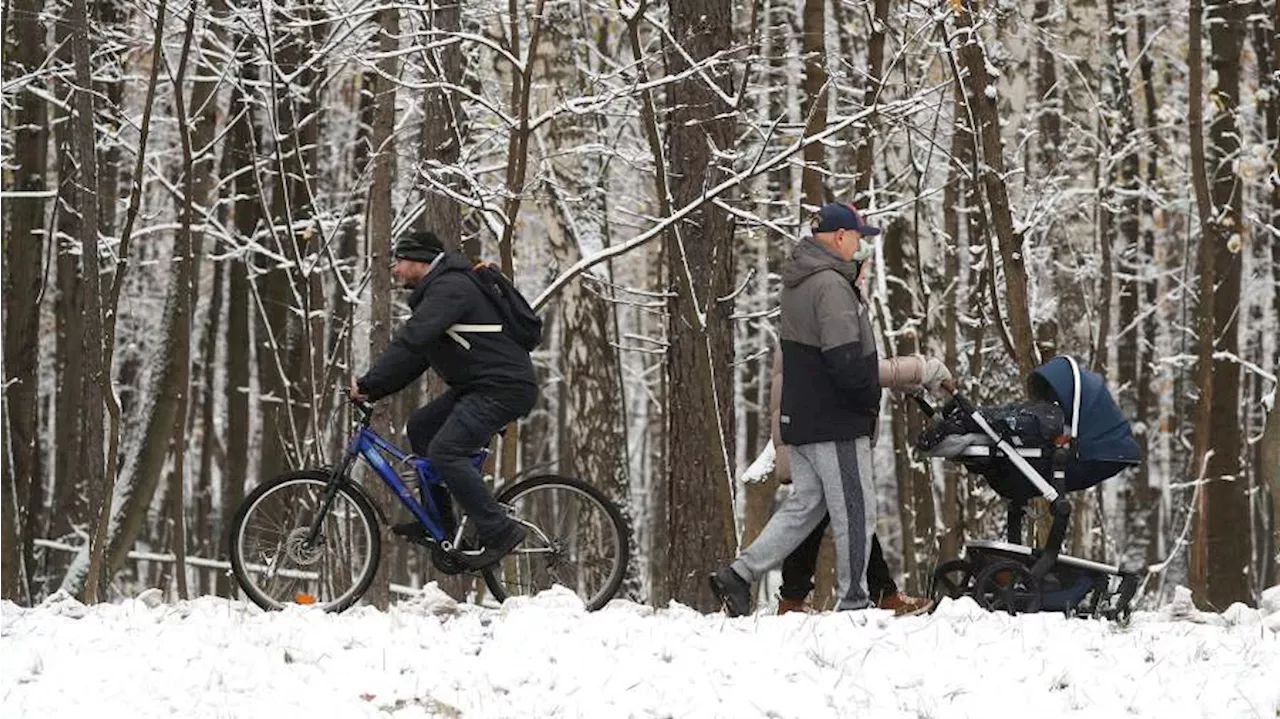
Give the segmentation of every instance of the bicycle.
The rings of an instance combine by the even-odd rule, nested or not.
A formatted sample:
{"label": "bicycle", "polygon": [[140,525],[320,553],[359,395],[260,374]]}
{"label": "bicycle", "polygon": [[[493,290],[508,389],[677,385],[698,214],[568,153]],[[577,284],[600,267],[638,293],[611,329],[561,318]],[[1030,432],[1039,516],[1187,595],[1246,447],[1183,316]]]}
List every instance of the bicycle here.
{"label": "bicycle", "polygon": [[[316,605],[338,613],[357,603],[372,584],[381,558],[381,526],[388,522],[365,488],[348,476],[357,459],[363,459],[426,531],[416,543],[428,546],[434,566],[448,575],[466,572],[456,552],[474,544],[474,533],[463,514],[452,537],[446,535],[444,518],[429,489],[444,484],[428,460],[403,451],[371,429],[372,407],[356,401],[357,426],[342,460],[336,467],[286,472],[258,486],[244,498],[231,523],[228,538],[232,571],[240,587],[255,604],[269,611],[291,604]],[[511,596],[530,595],[559,583],[578,593],[589,611],[602,607],[616,594],[623,580],[630,550],[626,525],[618,508],[597,489],[576,478],[546,475],[520,481],[497,492],[496,499],[528,531],[525,541],[497,564],[479,572],[493,597],[500,603]],[[421,500],[416,499],[392,461],[418,486]],[[472,458],[480,468],[490,452],[486,447]]]}

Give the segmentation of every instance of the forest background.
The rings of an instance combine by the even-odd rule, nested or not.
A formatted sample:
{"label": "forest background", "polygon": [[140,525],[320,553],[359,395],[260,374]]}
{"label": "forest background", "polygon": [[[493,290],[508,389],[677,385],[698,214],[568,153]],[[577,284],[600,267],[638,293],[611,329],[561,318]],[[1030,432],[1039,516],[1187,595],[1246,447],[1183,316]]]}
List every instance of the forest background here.
{"label": "forest background", "polygon": [[[1144,464],[1076,497],[1070,553],[1147,570],[1144,600],[1158,601],[1188,583],[1203,606],[1220,609],[1275,584],[1280,512],[1280,424],[1273,413],[1280,356],[1280,83],[1277,2],[1126,0],[967,1],[811,0],[360,2],[353,0],[5,0],[3,8],[3,597],[31,605],[61,588],[92,602],[159,585],[173,596],[235,592],[225,568],[225,526],[246,489],[288,467],[333,462],[351,425],[342,389],[386,343],[406,309],[387,272],[393,236],[423,226],[472,255],[494,259],[544,311],[548,338],[534,355],[543,390],[536,410],[504,439],[494,471],[500,479],[549,470],[585,477],[625,507],[636,544],[625,593],[638,600],[715,609],[702,577],[757,534],[776,497],[776,479],[746,470],[768,447],[769,368],[775,348],[780,264],[823,201],[855,201],[884,232],[866,288],[885,355],[921,352],[941,357],[980,404],[1018,400],[1027,371],[1067,352],[1105,376],[1143,447]],[[1005,513],[989,488],[911,447],[924,418],[911,404],[885,399],[877,453],[879,530],[906,590],[924,592],[933,567],[972,537],[997,536]],[[423,553],[392,546],[372,598],[380,604],[433,578],[458,597],[472,589],[467,579],[435,577]],[[381,430],[397,434],[409,411],[442,389],[433,378],[386,402]],[[819,583],[819,604],[830,598],[830,559]]]}

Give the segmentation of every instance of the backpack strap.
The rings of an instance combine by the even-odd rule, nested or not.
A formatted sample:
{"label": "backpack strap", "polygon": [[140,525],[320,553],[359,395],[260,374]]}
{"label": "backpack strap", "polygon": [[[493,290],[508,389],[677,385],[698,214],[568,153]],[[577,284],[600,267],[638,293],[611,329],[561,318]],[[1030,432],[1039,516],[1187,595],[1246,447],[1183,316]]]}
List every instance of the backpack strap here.
{"label": "backpack strap", "polygon": [[471,343],[460,334],[464,332],[473,333],[500,333],[504,327],[500,324],[454,324],[447,329],[445,334],[453,339],[465,349],[471,349]]}

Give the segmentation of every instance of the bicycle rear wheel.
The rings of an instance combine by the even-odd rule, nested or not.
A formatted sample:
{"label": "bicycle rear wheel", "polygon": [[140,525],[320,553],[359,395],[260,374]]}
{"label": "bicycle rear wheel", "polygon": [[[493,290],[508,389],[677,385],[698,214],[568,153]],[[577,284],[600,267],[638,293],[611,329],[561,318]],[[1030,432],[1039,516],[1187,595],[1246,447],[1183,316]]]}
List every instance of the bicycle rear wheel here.
{"label": "bicycle rear wheel", "polygon": [[505,489],[496,497],[499,502],[512,508],[515,518],[525,525],[528,535],[524,542],[496,566],[484,572],[485,581],[495,599],[502,601],[510,596],[531,595],[559,584],[573,591],[582,599],[588,610],[599,609],[614,597],[623,581],[629,557],[629,544],[627,527],[617,507],[598,490],[578,479],[555,476],[542,476],[520,482]]}
{"label": "bicycle rear wheel", "polygon": [[243,501],[232,522],[229,535],[231,565],[234,576],[246,595],[257,605],[270,611],[291,604],[317,605],[329,611],[340,612],[358,601],[374,580],[380,559],[380,535],[376,512],[363,495],[347,487],[340,488],[322,522],[317,540],[309,546],[305,539],[325,497],[329,473],[313,470],[287,473],[256,487]]}

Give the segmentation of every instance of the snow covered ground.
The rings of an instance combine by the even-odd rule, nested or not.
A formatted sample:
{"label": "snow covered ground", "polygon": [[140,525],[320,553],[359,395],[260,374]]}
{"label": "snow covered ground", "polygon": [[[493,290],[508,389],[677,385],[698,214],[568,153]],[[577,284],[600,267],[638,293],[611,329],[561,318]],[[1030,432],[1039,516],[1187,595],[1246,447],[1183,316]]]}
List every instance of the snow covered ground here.
{"label": "snow covered ground", "polygon": [[88,608],[64,598],[27,610],[5,601],[0,611],[0,709],[5,717],[163,716],[202,717],[392,716],[497,717],[1027,717],[1276,717],[1280,706],[1280,587],[1269,591],[1264,611],[1235,606],[1222,615],[1202,615],[1183,603],[1135,616],[1130,626],[1044,615],[1013,618],[984,612],[969,600],[947,602],[932,616],[897,618],[878,610],[840,614],[761,616],[732,620],[675,606],[664,611],[619,601],[591,615],[564,589],[509,602],[498,610],[456,604],[433,587],[384,613],[364,606],[335,617],[303,607],[269,615],[243,603],[210,598],[158,605],[150,597]]}

